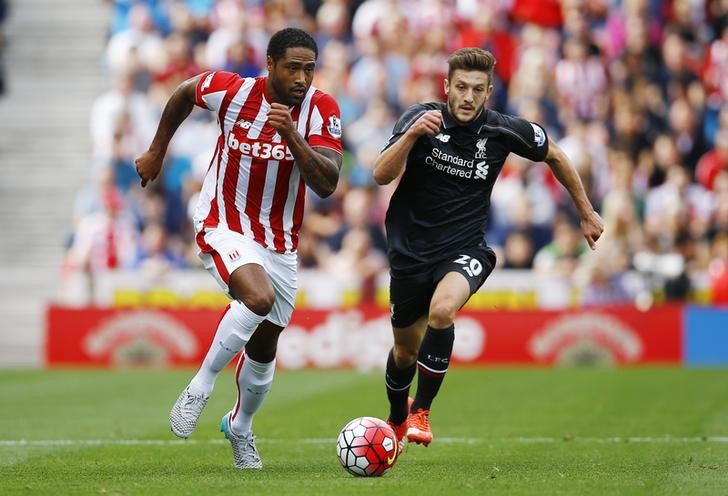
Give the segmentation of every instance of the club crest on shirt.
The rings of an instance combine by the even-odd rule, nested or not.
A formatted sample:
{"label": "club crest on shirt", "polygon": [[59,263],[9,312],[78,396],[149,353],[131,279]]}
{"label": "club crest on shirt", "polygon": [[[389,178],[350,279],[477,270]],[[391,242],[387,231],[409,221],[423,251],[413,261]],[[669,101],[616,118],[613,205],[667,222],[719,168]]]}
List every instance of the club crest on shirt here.
{"label": "club crest on shirt", "polygon": [[342,134],[341,123],[339,118],[335,115],[331,115],[328,119],[327,129],[330,135],[335,138],[339,139]]}
{"label": "club crest on shirt", "polygon": [[486,136],[485,138],[481,138],[476,141],[476,148],[477,150],[475,155],[475,159],[482,159],[486,158],[486,144],[488,139]]}
{"label": "club crest on shirt", "polygon": [[246,120],[242,119],[238,121],[237,121],[235,125],[235,126],[239,126],[241,128],[246,130],[250,128],[252,125],[252,123]]}

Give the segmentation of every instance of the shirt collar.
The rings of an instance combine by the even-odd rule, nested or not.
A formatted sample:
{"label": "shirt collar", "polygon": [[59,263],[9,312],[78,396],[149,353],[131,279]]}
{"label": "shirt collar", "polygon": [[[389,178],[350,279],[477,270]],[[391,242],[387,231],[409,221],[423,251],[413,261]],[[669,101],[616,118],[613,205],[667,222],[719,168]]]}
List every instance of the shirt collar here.
{"label": "shirt collar", "polygon": [[464,127],[476,133],[479,133],[482,127],[485,122],[487,109],[484,107],[480,114],[476,119],[465,125],[460,125],[450,113],[446,102],[442,111],[443,117],[443,125],[446,130],[456,126]]}

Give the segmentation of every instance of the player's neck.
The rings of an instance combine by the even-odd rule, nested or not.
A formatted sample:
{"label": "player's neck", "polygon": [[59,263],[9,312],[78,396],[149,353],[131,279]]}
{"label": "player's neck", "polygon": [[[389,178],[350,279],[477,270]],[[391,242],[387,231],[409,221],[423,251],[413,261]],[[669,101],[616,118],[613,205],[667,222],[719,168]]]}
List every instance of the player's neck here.
{"label": "player's neck", "polygon": [[265,77],[265,91],[264,96],[266,100],[270,103],[278,103],[288,105],[288,103],[284,102],[279,96],[275,90],[271,82],[270,77]]}

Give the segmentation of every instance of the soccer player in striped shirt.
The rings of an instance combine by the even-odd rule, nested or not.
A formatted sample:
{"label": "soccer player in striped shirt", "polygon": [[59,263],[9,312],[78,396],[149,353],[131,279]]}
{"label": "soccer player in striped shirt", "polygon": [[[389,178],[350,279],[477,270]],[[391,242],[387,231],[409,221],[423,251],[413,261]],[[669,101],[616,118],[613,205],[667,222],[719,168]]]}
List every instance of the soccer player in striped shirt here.
{"label": "soccer player in striped shirt", "polygon": [[192,432],[213,388],[217,375],[243,347],[236,372],[238,395],[232,410],[223,417],[221,428],[232,444],[235,467],[246,469],[263,467],[251,432],[252,419],[270,389],[274,373],[277,342],[280,333],[291,320],[297,286],[297,242],[303,214],[306,185],[321,197],[329,196],[336,189],[342,158],[340,113],[336,100],[312,85],[318,49],[312,37],[300,29],[287,28],[273,34],[267,49],[267,77],[243,78],[231,72],[207,71],[180,84],[166,104],[155,136],[148,150],[135,161],[143,187],[159,175],[167,147],[175,131],[196,105],[217,113],[220,132],[214,156],[204,181],[193,220],[200,256],[206,268],[232,299],[221,318],[212,343],[198,372],[180,395],[170,414],[171,430],[179,437],[187,438]]}

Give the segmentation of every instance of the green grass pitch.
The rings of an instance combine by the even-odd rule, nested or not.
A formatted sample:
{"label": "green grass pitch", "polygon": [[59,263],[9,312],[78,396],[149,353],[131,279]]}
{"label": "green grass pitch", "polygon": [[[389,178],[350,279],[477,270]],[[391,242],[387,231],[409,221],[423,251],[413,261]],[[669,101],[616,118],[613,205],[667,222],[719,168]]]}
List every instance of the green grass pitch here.
{"label": "green grass pitch", "polygon": [[193,437],[179,442],[169,431],[167,413],[193,371],[100,371],[0,372],[0,495],[164,494],[329,495],[369,494],[416,495],[484,494],[503,495],[699,495],[728,494],[728,370],[693,370],[677,368],[595,369],[451,369],[431,414],[435,440],[430,447],[410,445],[392,470],[381,478],[354,478],[341,469],[335,455],[335,437],[349,419],[364,415],[387,417],[382,373],[364,374],[351,371],[279,371],[270,396],[256,418],[254,429],[265,466],[262,471],[239,471],[233,468],[230,449],[218,431],[220,417],[231,407],[235,393],[231,369],[222,375]]}

